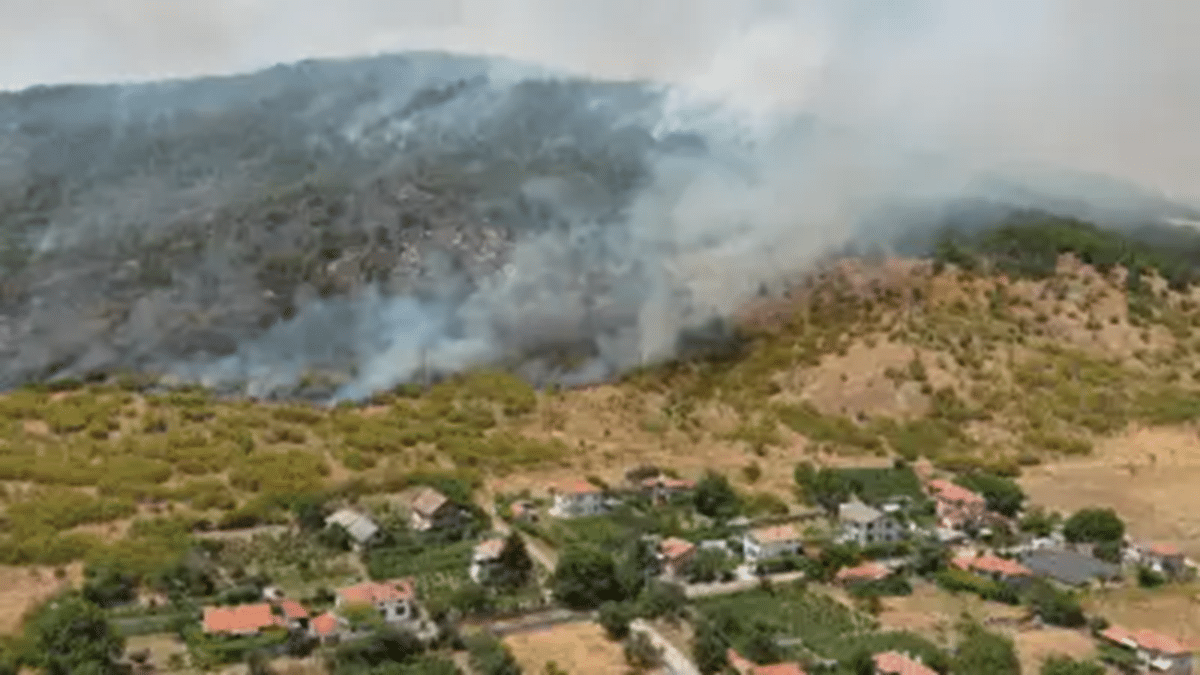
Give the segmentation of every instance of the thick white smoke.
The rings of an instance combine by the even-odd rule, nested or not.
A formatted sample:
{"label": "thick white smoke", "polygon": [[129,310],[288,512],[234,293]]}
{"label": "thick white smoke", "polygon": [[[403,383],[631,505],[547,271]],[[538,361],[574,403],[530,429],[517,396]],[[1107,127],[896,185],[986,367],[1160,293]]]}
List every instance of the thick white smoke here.
{"label": "thick white smoke", "polygon": [[[410,49],[438,49],[508,56],[592,77],[662,81],[674,87],[659,130],[695,131],[709,141],[711,159],[662,161],[652,186],[635,199],[619,238],[578,221],[569,232],[549,234],[519,243],[509,267],[465,300],[396,300],[373,294],[314,305],[226,361],[203,370],[205,380],[248,379],[263,393],[297,379],[320,352],[352,352],[360,374],[341,394],[354,397],[410,377],[423,367],[454,368],[499,358],[522,345],[523,334],[595,335],[601,354],[568,377],[584,380],[672,353],[679,330],[728,313],[766,278],[795,269],[840,240],[873,205],[892,195],[955,196],[976,170],[1011,163],[1046,163],[1116,175],[1184,197],[1200,198],[1195,169],[1200,149],[1200,44],[1191,37],[1200,26],[1200,5],[1172,0],[1046,0],[1002,3],[991,0],[609,0],[600,3],[545,0],[356,0],[333,4],[311,0],[211,0],[203,4],[118,0],[40,5],[21,13],[15,0],[0,0],[8,17],[23,17],[0,28],[0,85],[16,86],[47,81],[132,79],[244,70],[295,59]],[[814,138],[793,128],[803,112],[854,131]],[[599,294],[584,279],[595,270],[615,284]],[[935,165],[913,161],[923,151],[950,159]],[[625,326],[621,331],[598,331],[589,322]],[[579,251],[602,251],[595,259],[580,260]]]}

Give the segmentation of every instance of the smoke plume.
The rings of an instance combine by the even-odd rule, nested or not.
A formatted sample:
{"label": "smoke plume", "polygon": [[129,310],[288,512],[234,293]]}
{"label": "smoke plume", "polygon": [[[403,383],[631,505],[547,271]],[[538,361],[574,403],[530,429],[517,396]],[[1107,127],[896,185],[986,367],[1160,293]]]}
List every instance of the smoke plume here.
{"label": "smoke plume", "polygon": [[[905,0],[892,3],[838,0],[656,0],[567,3],[545,0],[373,1],[329,3],[219,0],[171,5],[134,0],[110,0],[46,14],[5,12],[25,19],[0,28],[0,83],[18,86],[36,81],[142,79],[246,70],[295,59],[411,49],[435,49],[510,58],[581,78],[646,82],[647,101],[631,105],[600,91],[584,107],[589,111],[612,110],[606,132],[645,134],[652,149],[635,153],[643,175],[625,199],[606,186],[554,175],[524,178],[510,188],[527,200],[554,206],[556,225],[518,235],[498,270],[475,275],[426,259],[423,292],[393,292],[375,282],[332,297],[305,299],[291,318],[238,341],[226,356],[166,360],[180,377],[263,395],[288,390],[320,368],[343,371],[337,397],[359,397],[427,373],[497,362],[516,363],[534,378],[587,383],[676,353],[680,336],[728,316],[763,284],[769,284],[855,237],[884,238],[874,228],[891,204],[986,195],[996,187],[982,178],[1000,170],[1070,197],[1103,200],[1103,189],[1034,167],[1060,167],[1115,176],[1182,200],[1200,197],[1194,169],[1200,150],[1200,45],[1189,37],[1200,24],[1200,7],[1168,0],[1053,0],[1018,4],[967,0]],[[463,74],[462,83],[481,76],[486,85],[461,85],[477,102],[503,100],[523,82],[548,77],[497,59]],[[449,101],[436,128],[483,144],[505,138],[472,113],[483,107]],[[342,137],[362,145],[373,121],[364,113],[343,123]],[[586,129],[569,138],[541,137],[538,150],[585,141]],[[387,137],[397,155],[405,154],[402,125]],[[665,150],[673,142],[695,145],[692,151]]]}

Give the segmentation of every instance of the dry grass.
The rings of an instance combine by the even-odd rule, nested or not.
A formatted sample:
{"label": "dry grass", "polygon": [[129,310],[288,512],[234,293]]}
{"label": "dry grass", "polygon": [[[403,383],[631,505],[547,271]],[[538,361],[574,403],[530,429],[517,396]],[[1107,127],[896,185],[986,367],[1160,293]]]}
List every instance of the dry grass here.
{"label": "dry grass", "polygon": [[1200,644],[1200,602],[1197,598],[1200,587],[1193,583],[1150,590],[1133,587],[1108,589],[1094,592],[1084,605],[1088,612],[1103,616],[1113,623],[1132,629],[1148,629],[1157,631],[1192,644]]}
{"label": "dry grass", "polygon": [[1025,615],[1021,608],[985,601],[972,594],[953,594],[928,583],[917,583],[911,596],[884,598],[884,610],[879,616],[881,626],[888,630],[907,630],[924,636],[938,644],[948,645],[953,637],[955,626],[965,614],[983,622],[991,620],[1016,620]]}
{"label": "dry grass", "polygon": [[70,587],[78,587],[82,580],[82,565],[75,564],[62,568],[66,575],[61,579],[56,577],[54,568],[42,567],[18,567],[0,566],[0,634],[14,634],[20,630],[25,613],[60,591]]}
{"label": "dry grass", "polygon": [[1128,524],[1131,535],[1138,539],[1160,541],[1176,544],[1191,557],[1200,557],[1200,492],[1195,489],[1200,483],[1200,439],[1193,430],[1181,428],[1159,428],[1155,429],[1137,429],[1097,443],[1093,456],[1081,459],[1055,462],[1027,470],[1020,481],[1033,502],[1068,513],[1084,507],[1105,506],[1114,508]]}
{"label": "dry grass", "polygon": [[1021,672],[1031,674],[1039,672],[1042,663],[1049,657],[1057,654],[1067,656],[1077,660],[1091,658],[1097,649],[1094,640],[1083,631],[1046,627],[1039,629],[1019,631],[1010,634],[1015,644],[1021,664]]}
{"label": "dry grass", "polygon": [[520,664],[524,673],[541,674],[547,662],[553,661],[570,675],[617,675],[628,671],[621,645],[609,640],[600,626],[592,623],[569,623],[542,630],[508,636],[504,641]]}

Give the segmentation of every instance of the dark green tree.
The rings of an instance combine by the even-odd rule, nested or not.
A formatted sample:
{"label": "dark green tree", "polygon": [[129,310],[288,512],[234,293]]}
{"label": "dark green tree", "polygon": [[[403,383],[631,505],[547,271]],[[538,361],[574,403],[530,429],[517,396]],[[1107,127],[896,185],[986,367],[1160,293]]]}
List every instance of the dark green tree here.
{"label": "dark green tree", "polygon": [[527,550],[524,540],[515,530],[507,538],[493,572],[488,580],[489,583],[503,588],[517,588],[522,587],[529,583],[533,576],[534,563]]}
{"label": "dark green tree", "polygon": [[744,644],[745,656],[752,661],[761,664],[769,664],[781,661],[784,655],[777,641],[778,636],[776,631],[770,624],[763,620],[755,620],[746,632]]}
{"label": "dark green tree", "polygon": [[712,518],[727,519],[737,516],[740,510],[740,500],[727,479],[722,475],[709,471],[704,476],[698,483],[695,492],[695,507],[699,513]]}
{"label": "dark green tree", "polygon": [[727,636],[730,632],[721,617],[709,615],[704,615],[697,621],[692,641],[692,648],[693,658],[699,670],[706,675],[711,675],[721,672],[727,665],[726,652],[730,645]]}
{"label": "dark green tree", "polygon": [[560,557],[553,577],[553,590],[556,597],[567,606],[578,609],[589,609],[594,608],[607,601],[619,601],[624,599],[624,590],[618,579],[615,561],[611,555],[595,548],[578,546],[566,549]]}
{"label": "dark green tree", "polygon": [[75,675],[82,673],[98,675],[115,674],[121,672],[117,660],[123,652],[124,640],[111,626],[104,611],[78,594],[67,594],[50,600],[35,613],[26,627],[26,635],[29,646],[30,665],[41,668],[48,675]]}
{"label": "dark green tree", "polygon": [[134,575],[120,571],[110,566],[98,566],[88,565],[84,571],[84,583],[82,591],[85,598],[94,604],[103,608],[109,608],[128,603],[136,599],[138,580]]}
{"label": "dark green tree", "polygon": [[671,619],[681,616],[687,603],[686,595],[683,587],[677,584],[667,583],[659,581],[652,581],[643,591],[638,600],[640,613],[649,618],[658,618],[665,617]]}
{"label": "dark green tree", "polygon": [[502,643],[492,635],[484,633],[470,637],[465,641],[472,668],[480,675],[522,675],[520,667],[514,657]]}
{"label": "dark green tree", "polygon": [[1020,675],[1020,663],[1012,640],[1001,635],[987,631],[977,624],[968,624],[962,628],[957,652],[953,660],[951,671],[954,675]]}
{"label": "dark green tree", "polygon": [[1051,625],[1073,628],[1084,626],[1087,621],[1081,605],[1074,593],[1056,588],[1047,582],[1038,580],[1029,590],[1028,595],[1031,607],[1045,622]]}
{"label": "dark green tree", "polygon": [[1106,669],[1097,662],[1084,660],[1077,661],[1069,657],[1061,655],[1052,655],[1044,661],[1040,670],[1040,675],[1104,675]]}
{"label": "dark green tree", "polygon": [[1071,515],[1063,525],[1063,536],[1072,543],[1087,542],[1093,543],[1106,542],[1119,542],[1123,539],[1125,532],[1125,524],[1112,508],[1084,508]]}
{"label": "dark green tree", "polygon": [[630,629],[630,624],[636,617],[636,608],[629,602],[615,602],[609,601],[599,606],[598,621],[612,640],[621,640],[628,636]]}
{"label": "dark green tree", "polygon": [[1018,484],[1011,479],[984,472],[975,472],[960,477],[956,480],[961,485],[978,493],[985,498],[988,509],[1009,517],[1015,517],[1020,510],[1026,498],[1025,494]]}

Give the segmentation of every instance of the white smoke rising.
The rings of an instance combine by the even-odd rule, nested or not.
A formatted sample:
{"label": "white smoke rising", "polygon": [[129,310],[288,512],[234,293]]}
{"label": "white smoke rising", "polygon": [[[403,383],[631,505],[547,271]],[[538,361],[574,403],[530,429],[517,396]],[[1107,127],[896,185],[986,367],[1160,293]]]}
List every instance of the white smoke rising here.
{"label": "white smoke rising", "polygon": [[[624,228],[608,229],[586,222],[518,244],[509,267],[466,298],[421,301],[373,295],[316,304],[203,375],[211,382],[248,378],[261,394],[298,379],[317,355],[359,363],[359,375],[341,394],[353,397],[410,378],[422,368],[451,369],[502,358],[535,331],[538,340],[594,334],[600,354],[565,379],[584,381],[673,353],[679,330],[728,313],[764,279],[796,269],[848,236],[861,216],[890,196],[954,197],[977,170],[1018,162],[1046,163],[1111,174],[1185,197],[1200,198],[1195,169],[1200,153],[1200,45],[1200,4],[1166,0],[1047,0],[1003,3],[990,0],[609,0],[601,3],[546,0],[354,0],[334,4],[307,0],[211,0],[205,3],[163,3],[152,0],[97,0],[37,4],[0,0],[8,21],[0,30],[0,87],[52,81],[134,79],[241,71],[295,59],[411,49],[435,49],[506,56],[592,77],[660,81],[673,87],[659,132],[694,131],[711,145],[708,160],[667,160],[656,166],[654,183],[630,206]],[[797,114],[811,114],[855,131],[815,139],[791,129]],[[933,166],[914,162],[910,151],[936,153],[953,161]],[[598,292],[588,279],[596,275],[613,286]],[[623,326],[604,332],[591,324]]]}

